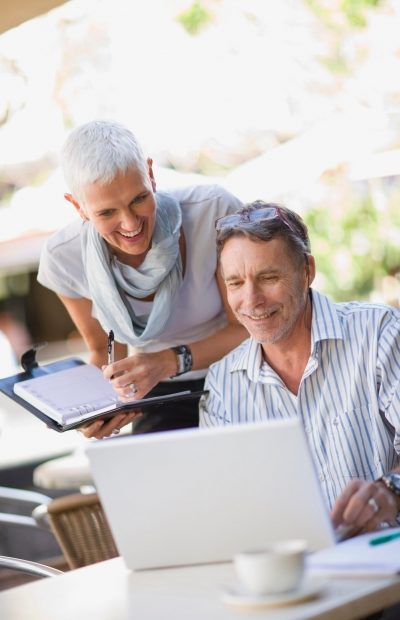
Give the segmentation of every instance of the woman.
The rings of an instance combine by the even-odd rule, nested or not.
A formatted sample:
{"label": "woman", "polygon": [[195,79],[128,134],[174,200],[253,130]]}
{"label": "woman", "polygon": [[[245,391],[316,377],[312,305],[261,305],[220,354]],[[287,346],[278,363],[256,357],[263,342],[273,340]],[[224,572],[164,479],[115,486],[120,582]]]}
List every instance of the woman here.
{"label": "woman", "polygon": [[[198,186],[167,193],[157,193],[151,158],[146,160],[136,139],[128,129],[116,123],[93,121],[75,129],[66,141],[62,153],[63,171],[71,192],[64,195],[81,217],[51,237],[44,248],[40,262],[38,277],[40,283],[56,292],[66,308],[89,349],[91,362],[104,368],[104,377],[109,379],[121,399],[189,390],[202,389],[207,367],[239,344],[248,335],[234,318],[226,303],[224,285],[217,271],[214,222],[216,218],[235,211],[241,206],[240,200],[217,186]],[[198,425],[197,401],[160,408],[158,418],[153,413],[135,421],[135,430],[141,432]],[[132,413],[114,416],[109,422],[97,421],[81,429],[87,437],[101,438],[117,431],[136,416]],[[104,367],[107,362],[107,334],[111,330],[116,334],[115,362]]]}

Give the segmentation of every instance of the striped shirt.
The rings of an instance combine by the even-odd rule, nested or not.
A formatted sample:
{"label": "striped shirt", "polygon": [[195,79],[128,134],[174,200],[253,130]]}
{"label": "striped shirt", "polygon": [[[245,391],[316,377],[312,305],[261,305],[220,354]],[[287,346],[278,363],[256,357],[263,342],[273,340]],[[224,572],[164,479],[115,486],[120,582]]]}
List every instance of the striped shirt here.
{"label": "striped shirt", "polygon": [[[210,366],[205,387],[210,393],[200,401],[200,425],[219,425],[262,421],[267,419],[297,416],[301,418],[322,487],[330,507],[349,481],[354,478],[373,480],[400,464],[400,310],[384,305],[355,302],[335,304],[322,294],[312,291],[311,354],[302,377],[297,395],[290,392],[278,375],[263,359],[261,345],[251,337],[220,361]],[[293,463],[294,471],[302,464]]]}

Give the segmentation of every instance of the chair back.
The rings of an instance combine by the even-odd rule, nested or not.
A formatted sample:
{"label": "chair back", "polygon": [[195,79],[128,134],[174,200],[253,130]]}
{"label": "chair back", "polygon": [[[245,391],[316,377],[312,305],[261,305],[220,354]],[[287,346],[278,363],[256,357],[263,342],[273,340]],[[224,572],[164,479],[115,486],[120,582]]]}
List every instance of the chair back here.
{"label": "chair back", "polygon": [[76,493],[54,499],[47,506],[48,519],[51,528],[64,554],[70,569],[77,568],[115,557],[119,555],[106,518],[97,493],[84,494]]}

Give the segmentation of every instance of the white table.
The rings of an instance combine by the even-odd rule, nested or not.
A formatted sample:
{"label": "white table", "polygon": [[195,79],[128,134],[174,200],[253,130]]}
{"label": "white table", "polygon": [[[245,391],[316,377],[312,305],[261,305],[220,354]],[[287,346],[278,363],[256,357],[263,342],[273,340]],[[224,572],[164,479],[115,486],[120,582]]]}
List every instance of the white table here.
{"label": "white table", "polygon": [[223,603],[221,599],[221,589],[234,581],[233,567],[231,563],[192,567],[134,572],[128,571],[121,557],[73,571],[57,577],[39,581],[0,592],[0,617],[9,620],[41,620],[48,618],[55,620],[87,620],[92,617],[98,620],[158,620],[171,617],[175,620],[222,620],[246,618],[265,620],[352,620],[394,604],[400,601],[400,578],[330,580],[321,598],[288,607],[265,610],[238,610]]}

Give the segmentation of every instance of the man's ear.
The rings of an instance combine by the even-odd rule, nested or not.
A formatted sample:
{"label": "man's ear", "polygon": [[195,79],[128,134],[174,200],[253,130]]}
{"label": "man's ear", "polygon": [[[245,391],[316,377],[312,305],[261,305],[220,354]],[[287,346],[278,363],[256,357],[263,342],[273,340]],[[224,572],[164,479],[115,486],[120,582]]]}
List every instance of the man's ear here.
{"label": "man's ear", "polygon": [[154,176],[153,167],[152,169],[153,164],[153,160],[150,158],[148,158],[147,161],[148,171],[148,175],[151,182],[152,188],[155,193],[156,190],[156,181]]}
{"label": "man's ear", "polygon": [[306,274],[308,282],[308,287],[310,287],[315,278],[316,269],[315,268],[315,260],[313,256],[311,255],[306,255]]}
{"label": "man's ear", "polygon": [[76,199],[75,200],[71,193],[64,193],[64,197],[67,201],[71,203],[77,211],[80,217],[85,221],[89,220],[88,219],[85,213]]}

